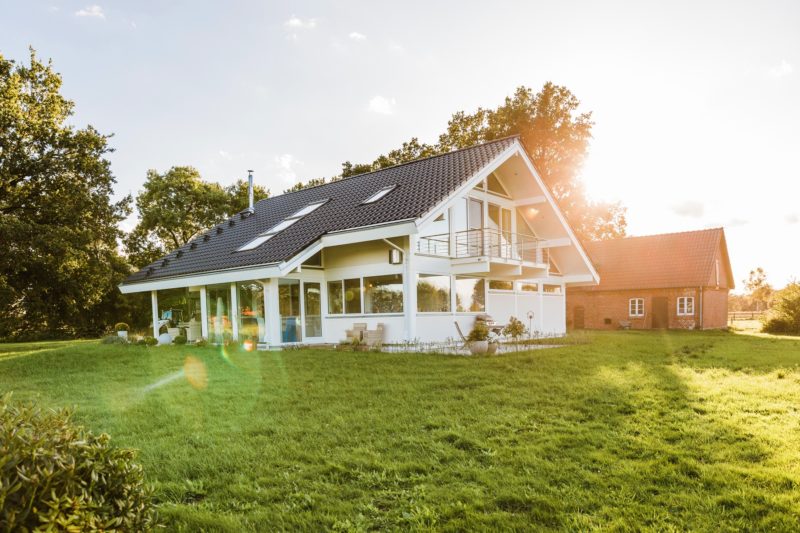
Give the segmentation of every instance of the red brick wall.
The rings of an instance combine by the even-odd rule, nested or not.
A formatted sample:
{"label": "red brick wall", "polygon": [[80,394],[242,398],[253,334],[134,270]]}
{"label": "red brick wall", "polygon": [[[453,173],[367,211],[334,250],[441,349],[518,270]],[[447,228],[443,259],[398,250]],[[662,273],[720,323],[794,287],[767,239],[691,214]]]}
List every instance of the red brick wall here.
{"label": "red brick wall", "polygon": [[[700,328],[700,295],[697,287],[683,289],[655,289],[612,291],[590,291],[578,289],[568,289],[566,301],[567,309],[567,323],[569,328],[574,328],[575,307],[583,306],[585,329],[618,329],[620,321],[629,321],[633,329],[650,329],[652,325],[652,297],[667,297],[669,328],[675,329]],[[727,319],[727,289],[705,289],[703,296],[703,329],[726,327]],[[693,296],[695,300],[694,316],[677,316],[677,298],[681,296]],[[630,298],[644,298],[645,317],[629,317],[629,302]],[[610,324],[606,324],[606,319],[610,319]]]}
{"label": "red brick wall", "polygon": [[715,329],[727,327],[728,309],[728,289],[710,289],[708,288],[704,290],[703,301],[703,325],[704,329]]}

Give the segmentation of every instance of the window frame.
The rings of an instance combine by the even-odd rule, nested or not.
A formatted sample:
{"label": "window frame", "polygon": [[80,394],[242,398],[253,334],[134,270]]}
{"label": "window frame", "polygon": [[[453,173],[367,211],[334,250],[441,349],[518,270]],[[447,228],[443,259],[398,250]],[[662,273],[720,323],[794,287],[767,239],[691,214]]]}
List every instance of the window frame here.
{"label": "window frame", "polygon": [[377,191],[372,194],[361,202],[361,205],[365,205],[375,203],[383,199],[397,187],[396,184],[383,187]]}
{"label": "window frame", "polygon": [[[555,295],[562,295],[564,292],[562,285],[558,284],[542,284],[542,294]],[[554,290],[548,290],[552,288]]]}
{"label": "window frame", "polygon": [[307,216],[329,201],[328,199],[319,200],[311,202],[306,205],[272,226],[271,228],[261,233],[237,249],[236,252],[247,251],[257,248],[276,235],[287,229],[306,216]]}
{"label": "window frame", "polygon": [[[628,307],[628,317],[634,317],[639,318],[644,317],[645,309],[644,298],[639,297],[629,298]],[[634,302],[636,303],[634,307]]]}
{"label": "window frame", "polygon": [[[453,277],[449,274],[439,274],[423,272],[418,272],[416,278],[416,284],[415,289],[417,292],[417,313],[431,313],[435,314],[437,313],[441,314],[442,313],[451,314],[453,307],[452,301],[453,297]],[[447,310],[440,310],[428,311],[420,309],[419,285],[421,281],[427,278],[447,278]],[[434,284],[434,288],[437,288]]]}
{"label": "window frame", "polygon": [[[488,282],[488,290],[492,291],[507,292],[514,292],[514,282],[505,280],[489,279]],[[496,288],[492,287],[492,283],[501,283],[505,284],[506,283],[510,284],[510,288]]]}
{"label": "window frame", "polygon": [[[694,296],[681,296],[677,298],[676,312],[677,316],[695,316],[695,300]],[[683,310],[681,310],[681,303],[683,300]],[[691,302],[691,312],[689,312],[689,305]]]}
{"label": "window frame", "polygon": [[[405,295],[403,291],[404,287],[404,274],[400,272],[396,273],[383,274],[368,276],[361,276],[361,283],[362,305],[362,313],[366,315],[395,315],[404,313],[406,302]],[[399,293],[400,297],[400,310],[380,311],[373,311],[367,304],[367,280],[374,280],[380,278],[396,277],[394,276],[399,276],[399,280],[400,289]],[[370,303],[374,303],[371,301],[374,297],[371,293],[370,296]],[[395,285],[398,283],[392,283],[391,285]]]}

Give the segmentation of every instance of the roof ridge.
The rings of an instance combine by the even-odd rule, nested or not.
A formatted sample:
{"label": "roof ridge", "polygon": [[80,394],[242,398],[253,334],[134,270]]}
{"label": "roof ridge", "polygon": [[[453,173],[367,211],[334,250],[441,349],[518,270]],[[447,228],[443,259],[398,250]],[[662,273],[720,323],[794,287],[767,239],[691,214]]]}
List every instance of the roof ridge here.
{"label": "roof ridge", "polygon": [[255,204],[278,197],[297,193],[330,185],[339,182],[388,170],[423,161],[454,154],[460,152],[473,149],[507,140],[513,138],[519,138],[521,134],[513,134],[501,138],[495,139],[478,144],[425,157],[420,157],[409,161],[370,171],[329,181],[328,182],[294,191],[286,192],[260,200]]}
{"label": "roof ridge", "polygon": [[635,235],[596,241],[590,241],[590,244],[627,241],[637,239],[668,236],[690,234],[694,233],[715,232],[725,231],[723,226],[719,226],[719,227],[673,232],[660,233],[644,235]]}

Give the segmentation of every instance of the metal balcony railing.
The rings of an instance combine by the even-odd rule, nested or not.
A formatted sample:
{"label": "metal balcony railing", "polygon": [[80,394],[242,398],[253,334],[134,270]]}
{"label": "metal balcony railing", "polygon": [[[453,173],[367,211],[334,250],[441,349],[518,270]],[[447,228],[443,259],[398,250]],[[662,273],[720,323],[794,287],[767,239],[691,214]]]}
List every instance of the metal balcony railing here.
{"label": "metal balcony railing", "polygon": [[457,232],[420,237],[417,243],[417,252],[422,254],[454,258],[488,257],[494,259],[499,259],[542,264],[549,262],[549,249],[540,245],[542,240],[534,236],[485,228]]}

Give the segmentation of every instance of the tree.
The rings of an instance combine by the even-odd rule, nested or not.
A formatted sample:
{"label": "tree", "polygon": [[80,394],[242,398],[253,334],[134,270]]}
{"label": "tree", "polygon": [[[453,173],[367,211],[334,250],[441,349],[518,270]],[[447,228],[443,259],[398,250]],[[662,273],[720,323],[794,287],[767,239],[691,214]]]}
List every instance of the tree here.
{"label": "tree", "polygon": [[[228,197],[228,214],[230,215],[241,212],[249,207],[249,193],[248,180],[240,179],[233,184],[228,186],[224,190]],[[253,187],[254,199],[254,203],[269,197],[270,191],[255,183]]]}
{"label": "tree", "polygon": [[760,266],[755,269],[750,271],[748,278],[743,281],[746,290],[750,299],[754,306],[756,311],[767,309],[770,298],[774,292],[772,287],[767,281],[767,277],[765,271]]}
{"label": "tree", "polygon": [[[123,241],[130,264],[140,268],[156,260],[170,251],[185,244],[198,234],[248,207],[248,183],[244,179],[224,188],[218,183],[204,181],[197,169],[189,166],[175,166],[163,174],[149,169],[143,189],[136,198],[136,205],[140,218],[134,229],[126,235]],[[260,186],[254,185],[254,202],[269,197],[269,191]]]}
{"label": "tree", "polygon": [[800,334],[800,284],[796,281],[792,281],[782,289],[774,293],[774,298],[773,305],[766,317],[762,331],[773,333],[779,333]]}
{"label": "tree", "polygon": [[[592,126],[591,113],[579,111],[580,102],[567,88],[547,82],[537,94],[525,86],[520,87],[496,109],[479,108],[471,114],[461,111],[454,113],[435,145],[428,145],[414,138],[368,164],[343,163],[341,178],[385,168],[417,159],[439,154],[512,135],[519,135],[522,143],[543,179],[552,191],[561,208],[579,237],[586,240],[608,239],[625,236],[627,223],[625,216],[626,210],[620,203],[590,202],[578,177],[578,173],[587,155]],[[299,190],[307,186],[299,184],[292,189]]]}
{"label": "tree", "polygon": [[110,169],[108,138],[90,126],[79,129],[67,123],[75,105],[60,94],[62,80],[49,63],[41,63],[31,49],[29,65],[20,65],[0,55],[0,251],[0,338],[40,335],[60,336],[93,333],[111,318],[106,316],[115,305],[108,299],[128,270],[117,251],[118,224],[129,212],[130,198],[126,197],[114,204],[110,199],[115,181]]}

